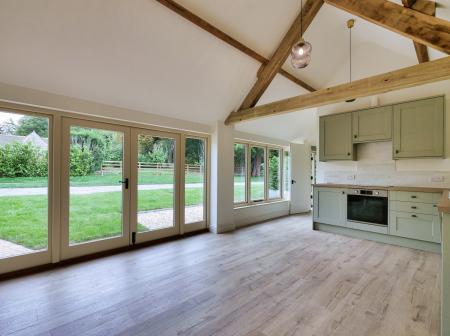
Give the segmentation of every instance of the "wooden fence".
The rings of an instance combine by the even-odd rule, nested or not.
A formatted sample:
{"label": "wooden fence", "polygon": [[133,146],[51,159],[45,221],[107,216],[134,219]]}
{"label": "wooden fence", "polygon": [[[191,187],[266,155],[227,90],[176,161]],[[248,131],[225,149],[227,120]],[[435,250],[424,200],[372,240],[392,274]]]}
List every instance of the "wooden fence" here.
{"label": "wooden fence", "polygon": [[[152,171],[156,173],[169,172],[173,172],[174,168],[174,163],[154,163],[138,162],[138,171]],[[117,173],[123,170],[123,165],[122,161],[103,161],[101,168],[101,173],[102,177],[105,173]],[[200,165],[195,165],[185,164],[185,172],[188,173],[192,172],[193,173],[204,173],[204,166]]]}

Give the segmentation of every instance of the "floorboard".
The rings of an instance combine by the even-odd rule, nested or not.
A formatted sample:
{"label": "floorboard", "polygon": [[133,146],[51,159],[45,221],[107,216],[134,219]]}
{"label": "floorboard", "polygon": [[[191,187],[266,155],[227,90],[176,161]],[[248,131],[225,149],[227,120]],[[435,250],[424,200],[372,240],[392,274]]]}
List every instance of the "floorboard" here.
{"label": "floorboard", "polygon": [[238,335],[250,336],[311,335],[367,335],[400,336],[439,335],[440,321],[440,256],[436,254],[321,232],[311,231],[311,216],[302,215],[282,218],[222,235],[204,234],[62,268],[0,283],[0,335],[181,335],[185,336]]}

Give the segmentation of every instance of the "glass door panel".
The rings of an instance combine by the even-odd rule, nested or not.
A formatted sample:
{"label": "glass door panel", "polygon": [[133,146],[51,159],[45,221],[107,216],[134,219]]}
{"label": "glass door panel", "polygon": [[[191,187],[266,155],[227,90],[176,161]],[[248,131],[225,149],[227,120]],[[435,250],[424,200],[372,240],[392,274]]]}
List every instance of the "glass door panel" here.
{"label": "glass door panel", "polygon": [[198,223],[202,223],[201,227],[206,227],[206,213],[205,209],[206,191],[206,168],[205,164],[206,160],[206,139],[186,137],[184,145],[184,184],[184,201],[185,205],[184,210],[184,224],[191,226]]}
{"label": "glass door panel", "polygon": [[126,245],[129,241],[128,214],[129,189],[128,172],[128,154],[126,149],[128,142],[128,129],[105,124],[65,119],[63,125],[63,176],[65,183],[67,199],[65,203],[65,210],[66,222],[63,241],[69,256],[74,256],[94,252],[105,249]]}
{"label": "glass door panel", "polygon": [[132,142],[134,147],[132,163],[133,169],[133,186],[136,185],[135,198],[132,202],[136,225],[133,231],[137,233],[135,242],[144,241],[177,234],[179,230],[177,214],[178,194],[178,169],[177,164],[179,161],[178,136],[157,132],[142,130],[133,130],[133,135]]}
{"label": "glass door panel", "polygon": [[39,252],[48,251],[49,243],[49,148],[49,118],[44,116],[19,114],[0,111],[0,260],[5,260],[14,257],[32,254]]}

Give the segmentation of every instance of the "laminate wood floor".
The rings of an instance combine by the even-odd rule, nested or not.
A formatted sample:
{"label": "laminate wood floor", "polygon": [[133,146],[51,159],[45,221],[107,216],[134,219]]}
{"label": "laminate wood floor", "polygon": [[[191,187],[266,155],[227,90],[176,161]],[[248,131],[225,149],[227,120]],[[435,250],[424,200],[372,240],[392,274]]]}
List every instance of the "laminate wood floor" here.
{"label": "laminate wood floor", "polygon": [[287,217],[239,230],[229,234],[217,235],[207,233],[134,251],[0,283],[0,335],[183,335],[187,336],[234,335],[258,336],[305,335],[373,335],[394,336],[438,335],[440,323],[440,255],[311,230],[311,216]]}

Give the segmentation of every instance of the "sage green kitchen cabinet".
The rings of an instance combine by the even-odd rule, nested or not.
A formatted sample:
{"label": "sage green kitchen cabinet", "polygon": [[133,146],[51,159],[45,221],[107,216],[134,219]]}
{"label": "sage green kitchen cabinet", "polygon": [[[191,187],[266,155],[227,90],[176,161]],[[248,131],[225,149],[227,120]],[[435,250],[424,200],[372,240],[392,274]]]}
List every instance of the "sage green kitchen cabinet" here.
{"label": "sage green kitchen cabinet", "polygon": [[319,161],[342,160],[354,160],[354,154],[352,140],[352,113],[345,113],[343,114],[339,114],[320,117],[319,144]]}
{"label": "sage green kitchen cabinet", "polygon": [[441,243],[441,223],[440,216],[407,212],[391,211],[389,219],[389,234],[406,238],[438,243]]}
{"label": "sage green kitchen cabinet", "polygon": [[392,139],[392,106],[381,107],[368,109],[352,112],[352,121],[353,143],[357,143],[381,141],[386,141]]}
{"label": "sage green kitchen cabinet", "polygon": [[326,188],[314,187],[314,205],[313,214],[314,222],[333,225],[342,226],[346,226],[346,196],[345,189],[333,188]]}
{"label": "sage green kitchen cabinet", "polygon": [[444,97],[437,97],[394,105],[393,110],[394,115],[393,122],[393,159],[428,157],[444,157]]}

